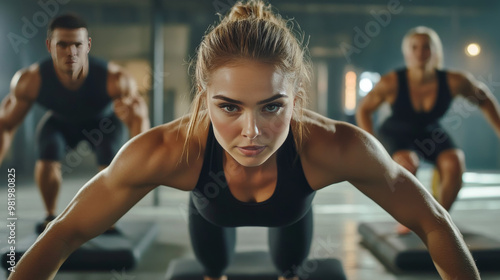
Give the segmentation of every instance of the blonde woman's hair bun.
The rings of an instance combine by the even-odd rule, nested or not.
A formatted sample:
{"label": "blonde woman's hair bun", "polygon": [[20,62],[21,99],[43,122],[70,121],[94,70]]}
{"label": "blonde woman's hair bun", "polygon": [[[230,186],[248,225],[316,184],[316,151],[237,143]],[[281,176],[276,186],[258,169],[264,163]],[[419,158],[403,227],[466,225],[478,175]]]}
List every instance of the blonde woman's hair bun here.
{"label": "blonde woman's hair bun", "polygon": [[244,2],[237,2],[231,9],[229,13],[226,18],[226,20],[231,21],[235,21],[253,19],[270,19],[274,17],[271,11],[271,6],[260,0],[251,0]]}

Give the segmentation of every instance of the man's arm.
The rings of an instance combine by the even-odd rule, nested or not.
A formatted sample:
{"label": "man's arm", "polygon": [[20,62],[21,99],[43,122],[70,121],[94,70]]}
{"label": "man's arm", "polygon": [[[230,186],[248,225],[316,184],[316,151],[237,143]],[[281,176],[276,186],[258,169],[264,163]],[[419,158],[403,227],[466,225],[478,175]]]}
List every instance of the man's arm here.
{"label": "man's arm", "polygon": [[498,102],[489,89],[485,84],[476,80],[471,74],[464,74],[449,72],[448,77],[451,91],[454,96],[461,95],[470,102],[478,105],[487,120],[493,128],[499,138],[500,138],[500,108]]}
{"label": "man's arm", "polygon": [[29,111],[37,96],[40,84],[40,76],[38,70],[38,66],[34,65],[27,69],[21,70],[16,73],[12,79],[10,87],[10,93],[4,98],[0,104],[0,163],[2,162],[11,144],[17,129]]}
{"label": "man's arm", "polygon": [[150,125],[148,107],[143,97],[138,93],[136,84],[133,78],[126,74],[117,64],[110,63],[108,67],[108,77],[107,86],[109,94],[113,100],[115,113],[120,120],[127,126],[131,138],[149,129]]}

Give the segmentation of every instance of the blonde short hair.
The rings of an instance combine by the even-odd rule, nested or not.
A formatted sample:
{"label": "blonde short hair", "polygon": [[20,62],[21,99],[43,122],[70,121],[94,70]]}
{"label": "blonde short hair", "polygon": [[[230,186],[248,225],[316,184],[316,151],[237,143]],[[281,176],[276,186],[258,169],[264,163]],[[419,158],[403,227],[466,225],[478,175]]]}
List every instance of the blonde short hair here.
{"label": "blonde short hair", "polygon": [[406,34],[403,39],[402,44],[402,51],[405,56],[409,49],[409,39],[416,35],[425,35],[429,38],[431,46],[432,59],[433,67],[439,69],[443,68],[443,50],[441,41],[437,33],[432,29],[428,27],[424,26],[417,26],[417,27],[410,29]]}

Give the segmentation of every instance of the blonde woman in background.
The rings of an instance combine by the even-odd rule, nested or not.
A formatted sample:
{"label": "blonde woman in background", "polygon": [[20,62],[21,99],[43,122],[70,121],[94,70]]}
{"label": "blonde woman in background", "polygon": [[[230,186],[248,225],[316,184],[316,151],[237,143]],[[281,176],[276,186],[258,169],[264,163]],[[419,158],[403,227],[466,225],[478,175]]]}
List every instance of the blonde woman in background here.
{"label": "blonde woman in background", "polygon": [[[420,159],[427,160],[436,166],[440,180],[436,199],[445,209],[449,211],[462,185],[462,175],[465,170],[465,160],[463,151],[456,146],[452,139],[439,122],[447,111],[455,97],[461,96],[477,104],[500,138],[500,116],[498,103],[487,87],[476,80],[470,75],[456,72],[443,70],[443,54],[442,45],[439,37],[435,31],[427,27],[420,26],[410,30],[405,36],[402,43],[402,49],[407,67],[385,74],[380,81],[362,101],[356,113],[357,124],[369,133],[374,134],[371,116],[384,102],[390,104],[393,114],[381,125],[377,136],[394,160],[410,172],[415,175],[420,164]],[[399,233],[404,234],[411,230],[401,225],[397,228]]]}

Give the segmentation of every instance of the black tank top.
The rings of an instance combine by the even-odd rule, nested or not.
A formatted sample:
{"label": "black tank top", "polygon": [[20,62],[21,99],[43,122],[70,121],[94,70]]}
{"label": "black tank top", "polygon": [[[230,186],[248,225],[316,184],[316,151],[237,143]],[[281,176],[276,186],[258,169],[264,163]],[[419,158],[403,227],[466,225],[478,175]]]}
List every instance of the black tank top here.
{"label": "black tank top", "polygon": [[36,102],[52,112],[54,116],[69,122],[83,122],[98,119],[109,116],[113,113],[112,101],[107,91],[107,62],[96,58],[89,57],[89,70],[88,75],[82,85],[78,90],[74,91],[66,89],[61,83],[56,75],[53,63],[51,59],[44,60],[40,63],[41,87]]}
{"label": "black tank top", "polygon": [[398,83],[399,86],[397,96],[395,101],[392,105],[392,114],[387,121],[402,123],[416,127],[425,127],[429,125],[437,123],[439,120],[446,112],[448,110],[453,99],[448,85],[446,71],[436,70],[438,85],[437,99],[433,108],[428,112],[416,112],[413,107],[410,99],[407,75],[407,69],[405,68],[397,71]]}
{"label": "black tank top", "polygon": [[283,145],[277,150],[277,181],[275,191],[269,199],[256,203],[243,202],[235,198],[230,191],[225,178],[223,168],[223,149],[215,138],[211,125],[210,125],[203,165],[197,184],[191,195],[195,206],[199,213],[207,220],[216,225],[225,227],[252,226],[280,227],[292,224],[302,218],[310,209],[315,193],[308,184],[302,168],[300,159],[295,148],[293,136],[290,129],[289,134]]}

